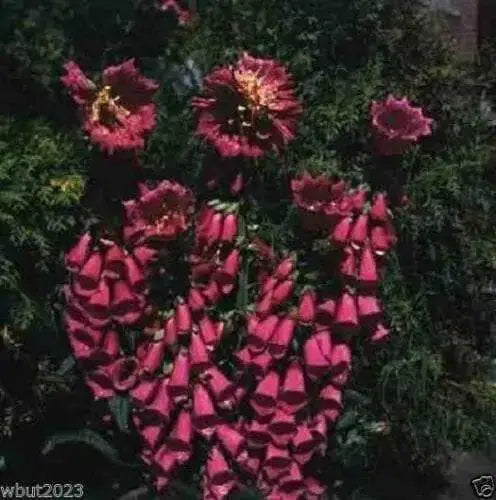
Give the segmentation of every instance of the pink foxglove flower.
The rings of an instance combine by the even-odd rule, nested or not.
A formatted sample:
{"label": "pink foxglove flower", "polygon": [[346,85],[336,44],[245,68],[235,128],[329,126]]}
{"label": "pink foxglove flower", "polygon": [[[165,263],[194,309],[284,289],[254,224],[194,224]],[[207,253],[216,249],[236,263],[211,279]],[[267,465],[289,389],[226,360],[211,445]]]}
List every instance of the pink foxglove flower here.
{"label": "pink foxglove flower", "polygon": [[158,84],[152,80],[143,77],[135,66],[133,58],[119,65],[107,67],[103,72],[101,84],[97,85],[86,77],[78,65],[73,61],[66,63],[64,67],[66,73],[61,79],[80,111],[83,128],[93,142],[97,144],[102,150],[111,154],[115,151],[143,149],[145,136],[155,127],[155,104],[151,101],[158,88]]}
{"label": "pink foxglove flower", "polygon": [[372,125],[376,141],[376,148],[379,154],[384,155],[390,155],[401,154],[410,144],[418,142],[421,137],[431,135],[431,125],[433,120],[424,116],[422,107],[412,107],[407,98],[397,99],[390,94],[385,101],[372,101],[371,114]]}
{"label": "pink foxglove flower", "polygon": [[225,157],[245,156],[250,157],[260,157],[270,150],[280,151],[288,142],[294,139],[297,125],[297,121],[302,112],[302,108],[295,96],[291,77],[282,65],[271,59],[255,58],[245,53],[234,66],[216,69],[205,78],[205,92],[203,97],[196,97],[192,102],[198,113],[197,133],[215,146],[219,153]]}
{"label": "pink foxglove flower", "polygon": [[166,241],[174,239],[188,228],[193,208],[194,198],[190,190],[180,184],[165,179],[152,189],[143,184],[139,185],[140,195],[138,199],[124,202],[124,206],[126,211],[127,223],[124,229],[126,239],[138,244],[142,244],[148,241]]}

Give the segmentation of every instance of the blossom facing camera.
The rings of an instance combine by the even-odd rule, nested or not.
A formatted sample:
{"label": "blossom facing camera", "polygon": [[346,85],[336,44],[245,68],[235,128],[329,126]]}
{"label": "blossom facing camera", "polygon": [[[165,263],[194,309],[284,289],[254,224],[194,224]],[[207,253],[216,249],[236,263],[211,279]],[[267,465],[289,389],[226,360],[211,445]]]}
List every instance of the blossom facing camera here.
{"label": "blossom facing camera", "polygon": [[294,93],[292,77],[281,64],[271,59],[256,58],[245,53],[234,66],[216,69],[205,78],[205,96],[193,98],[192,104],[198,115],[197,135],[202,136],[215,147],[221,156],[226,157],[243,156],[257,158],[272,150],[279,152],[295,137],[298,119],[303,110]]}
{"label": "blossom facing camera", "polygon": [[402,99],[397,99],[390,94],[385,101],[373,101],[371,107],[371,120],[376,142],[376,150],[381,155],[389,156],[403,153],[409,145],[417,142],[421,137],[431,135],[432,132],[431,127],[433,120],[425,116],[421,107],[412,107],[406,97]]}
{"label": "blossom facing camera", "polygon": [[152,189],[143,184],[140,185],[140,198],[124,202],[127,222],[123,232],[128,241],[139,244],[154,241],[169,241],[174,239],[188,228],[193,209],[194,199],[193,195],[189,189],[176,182],[165,180]]}
{"label": "blossom facing camera", "polygon": [[91,141],[98,145],[102,151],[112,154],[116,151],[143,149],[145,136],[155,127],[155,106],[152,99],[159,86],[156,82],[141,75],[135,65],[134,59],[130,59],[119,65],[107,67],[103,72],[101,85],[97,85],[86,76],[81,69],[74,61],[70,61],[64,65],[65,73],[60,79],[79,108],[83,128],[88,135]]}

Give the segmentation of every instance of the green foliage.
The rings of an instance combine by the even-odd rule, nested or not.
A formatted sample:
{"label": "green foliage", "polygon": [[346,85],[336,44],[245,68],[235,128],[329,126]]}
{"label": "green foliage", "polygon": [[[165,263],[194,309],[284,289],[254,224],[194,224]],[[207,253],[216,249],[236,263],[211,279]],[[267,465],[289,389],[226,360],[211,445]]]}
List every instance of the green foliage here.
{"label": "green foliage", "polygon": [[41,328],[50,321],[49,303],[64,275],[61,267],[60,256],[70,242],[76,228],[79,203],[84,187],[84,172],[78,162],[84,162],[84,157],[79,156],[70,141],[43,121],[22,122],[1,118],[0,125],[0,232],[2,236],[0,243],[0,291],[2,298],[0,305],[0,317],[14,329],[25,330],[32,328]]}
{"label": "green foliage", "polygon": [[[480,448],[495,438],[496,391],[485,382],[487,366],[496,353],[495,339],[490,333],[495,317],[491,288],[496,269],[494,119],[481,98],[495,99],[494,57],[489,50],[478,69],[461,67],[440,37],[433,22],[410,2],[387,0],[225,0],[197,1],[198,21],[191,28],[176,28],[173,16],[156,12],[153,1],[81,0],[76,7],[68,0],[32,1],[6,0],[2,5],[0,59],[5,70],[0,81],[1,96],[8,96],[0,110],[0,191],[0,323],[46,345],[42,355],[67,354],[57,316],[61,303],[57,288],[66,280],[61,255],[90,220],[91,213],[80,208],[81,185],[102,172],[85,146],[74,111],[59,82],[63,62],[74,57],[86,70],[97,72],[110,63],[135,56],[146,74],[160,81],[158,125],[143,155],[144,178],[176,178],[205,195],[200,172],[208,148],[191,135],[195,125],[189,99],[199,91],[202,77],[215,66],[233,61],[244,50],[283,61],[293,73],[305,111],[297,140],[281,158],[272,157],[258,165],[258,186],[245,225],[258,224],[261,233],[279,249],[307,250],[291,202],[288,183],[290,176],[304,169],[317,173],[338,173],[356,183],[367,182],[375,189],[406,187],[412,206],[396,219],[400,242],[384,273],[382,291],[393,339],[386,347],[358,352],[344,416],[336,430],[329,464],[342,466],[329,472],[330,480],[350,479],[349,491],[365,487],[349,471],[373,474],[390,466],[432,474],[443,463],[452,448]],[[368,125],[369,101],[382,98],[389,92],[410,97],[435,119],[435,133],[399,160],[374,159]],[[244,270],[236,302],[241,309],[252,298],[253,278]],[[128,413],[118,400],[113,407],[124,429]],[[325,289],[329,284],[316,272],[317,285]],[[53,347],[52,336],[60,341]]]}

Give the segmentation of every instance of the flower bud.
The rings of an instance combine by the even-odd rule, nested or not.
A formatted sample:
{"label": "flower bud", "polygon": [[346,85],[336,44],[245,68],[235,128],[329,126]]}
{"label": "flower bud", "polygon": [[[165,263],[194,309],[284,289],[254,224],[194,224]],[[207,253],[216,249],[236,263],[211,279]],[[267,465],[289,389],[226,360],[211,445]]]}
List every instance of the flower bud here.
{"label": "flower bud", "polygon": [[316,315],[316,296],[314,290],[307,290],[301,297],[299,302],[298,311],[298,318],[299,322],[305,324],[309,324],[313,323]]}
{"label": "flower bud", "polygon": [[227,243],[231,243],[235,240],[237,233],[237,215],[233,213],[229,213],[231,214],[226,215],[223,221],[222,230],[220,240]]}

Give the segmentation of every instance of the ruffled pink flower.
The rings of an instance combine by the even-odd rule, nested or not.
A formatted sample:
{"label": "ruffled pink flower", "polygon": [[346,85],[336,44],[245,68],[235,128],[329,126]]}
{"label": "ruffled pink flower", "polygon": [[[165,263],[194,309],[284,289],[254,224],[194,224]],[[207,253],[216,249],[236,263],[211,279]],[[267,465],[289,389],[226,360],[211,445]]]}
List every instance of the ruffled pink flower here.
{"label": "ruffled pink flower", "polygon": [[386,155],[402,154],[409,145],[418,141],[421,137],[431,135],[431,125],[433,120],[425,116],[421,107],[412,107],[407,98],[400,99],[396,99],[390,94],[385,101],[373,101],[371,107],[371,116],[372,124],[376,140],[376,148],[379,154]]}
{"label": "ruffled pink flower", "polygon": [[139,199],[124,202],[127,219],[127,223],[124,229],[124,233],[127,240],[140,244],[149,241],[166,241],[174,239],[188,228],[193,209],[194,197],[189,189],[175,182],[164,180],[152,189],[143,184],[139,185],[140,193]]}
{"label": "ruffled pink flower", "polygon": [[313,177],[305,172],[302,176],[291,181],[291,188],[295,205],[299,208],[301,219],[305,229],[318,231],[330,228],[339,218],[350,214],[353,206],[351,197],[344,192],[347,185],[344,181],[336,181],[323,175]]}
{"label": "ruffled pink flower", "polygon": [[75,62],[71,61],[63,65],[66,73],[61,79],[63,83],[78,106],[82,121],[83,128],[93,142],[99,145],[102,150],[111,154],[117,150],[133,150],[143,148],[145,136],[155,127],[155,105],[152,101],[153,96],[159,87],[157,83],[142,76],[135,66],[133,58],[119,65],[107,67],[103,72],[101,86],[97,86],[94,82],[87,78],[80,68]]}
{"label": "ruffled pink flower", "polygon": [[195,97],[193,104],[198,113],[197,133],[215,146],[219,153],[225,157],[245,156],[252,157],[259,157],[270,150],[279,151],[295,137],[297,121],[302,112],[302,108],[295,96],[291,77],[282,65],[271,59],[255,58],[245,53],[234,66],[217,69],[205,78],[205,97]]}
{"label": "ruffled pink flower", "polygon": [[186,25],[190,23],[192,19],[192,13],[186,8],[182,6],[183,3],[187,3],[180,0],[159,0],[159,8],[164,11],[171,11],[177,16],[178,22],[182,26]]}

